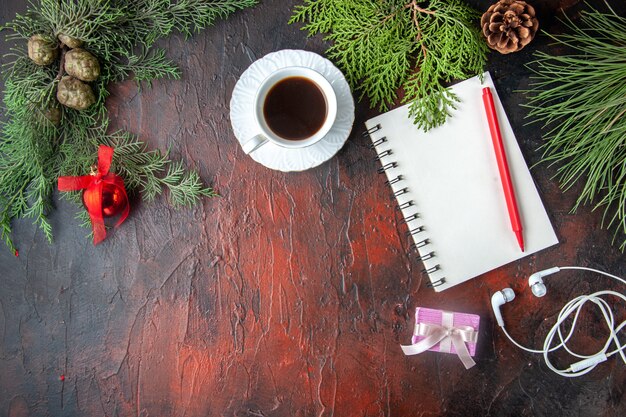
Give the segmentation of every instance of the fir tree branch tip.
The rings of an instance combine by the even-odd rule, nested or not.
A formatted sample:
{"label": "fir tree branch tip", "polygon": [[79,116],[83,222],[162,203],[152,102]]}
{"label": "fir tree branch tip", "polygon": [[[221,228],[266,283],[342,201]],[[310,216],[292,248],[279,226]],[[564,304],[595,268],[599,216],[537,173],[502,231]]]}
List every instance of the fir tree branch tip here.
{"label": "fir tree branch tip", "polygon": [[289,23],[302,22],[309,35],[322,33],[331,44],[327,51],[328,57],[336,62],[344,72],[353,90],[368,98],[372,106],[384,112],[397,100],[399,89],[404,91],[402,103],[410,103],[410,115],[418,126],[427,130],[444,123],[458,98],[445,89],[443,84],[456,80],[462,80],[483,72],[488,49],[477,27],[479,13],[460,0],[431,0],[423,3],[413,0],[305,0],[294,11]]}

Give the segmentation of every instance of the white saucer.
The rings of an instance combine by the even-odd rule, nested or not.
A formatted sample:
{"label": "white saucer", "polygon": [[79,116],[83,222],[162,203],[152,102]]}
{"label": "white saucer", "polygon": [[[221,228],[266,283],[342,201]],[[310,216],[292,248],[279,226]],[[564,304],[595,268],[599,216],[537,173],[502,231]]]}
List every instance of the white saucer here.
{"label": "white saucer", "polygon": [[333,157],[342,147],[350,134],[354,120],[354,103],[350,88],[343,74],[328,60],[314,53],[301,50],[283,50],[271,53],[256,61],[244,72],[234,88],[230,103],[230,118],[234,133],[240,144],[259,133],[254,116],[254,101],[257,88],[264,79],[278,69],[291,66],[301,66],[310,68],[318,72],[328,80],[335,91],[338,108],[336,120],[328,134],[318,142],[305,148],[295,149],[290,149],[282,147],[270,142],[250,154],[254,160],[271,169],[283,171],[302,171],[319,165]]}

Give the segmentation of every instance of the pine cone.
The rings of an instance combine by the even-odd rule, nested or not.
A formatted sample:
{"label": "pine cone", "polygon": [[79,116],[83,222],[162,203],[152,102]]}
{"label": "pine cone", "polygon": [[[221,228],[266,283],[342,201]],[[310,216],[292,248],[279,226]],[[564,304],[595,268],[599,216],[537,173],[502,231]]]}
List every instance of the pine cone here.
{"label": "pine cone", "polygon": [[97,59],[90,53],[84,49],[76,48],[65,53],[65,71],[71,76],[87,82],[95,81],[100,75],[100,66]]}
{"label": "pine cone", "polygon": [[83,110],[94,104],[96,100],[93,91],[90,86],[77,79],[70,76],[63,76],[58,85],[57,92],[57,100],[63,105],[78,110]]}
{"label": "pine cone", "polygon": [[64,34],[59,34],[58,37],[59,41],[61,42],[68,47],[72,49],[81,47],[83,43],[80,39],[74,38]]}
{"label": "pine cone", "polygon": [[43,114],[46,119],[50,121],[53,125],[57,126],[60,124],[62,117],[62,110],[58,107],[49,107]]}
{"label": "pine cone", "polygon": [[525,2],[520,0],[500,0],[498,3],[494,4],[482,15],[481,22],[481,26],[489,47],[503,54],[519,51],[525,46],[532,41],[538,29],[539,24],[533,7]]}
{"label": "pine cone", "polygon": [[42,35],[32,35],[28,41],[28,54],[30,59],[36,64],[40,66],[46,66],[54,62],[58,55],[58,46]]}

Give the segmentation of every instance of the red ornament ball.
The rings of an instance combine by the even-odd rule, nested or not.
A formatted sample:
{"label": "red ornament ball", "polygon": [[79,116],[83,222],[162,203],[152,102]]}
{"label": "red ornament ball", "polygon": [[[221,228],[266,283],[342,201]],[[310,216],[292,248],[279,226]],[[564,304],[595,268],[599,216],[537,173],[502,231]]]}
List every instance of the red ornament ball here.
{"label": "red ornament ball", "polygon": [[[104,218],[114,217],[120,214],[125,210],[129,203],[123,189],[115,185],[104,183],[102,191],[102,202],[101,206],[103,215]],[[88,209],[89,206],[88,201],[93,201],[98,191],[98,186],[93,186],[84,190],[82,198],[84,206]]]}

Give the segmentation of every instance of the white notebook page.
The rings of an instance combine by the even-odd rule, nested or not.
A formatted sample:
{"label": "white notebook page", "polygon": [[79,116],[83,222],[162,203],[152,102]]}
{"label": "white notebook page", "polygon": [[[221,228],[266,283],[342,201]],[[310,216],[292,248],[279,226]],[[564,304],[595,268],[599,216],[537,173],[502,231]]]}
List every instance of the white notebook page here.
{"label": "white notebook page", "polygon": [[[407,188],[408,192],[397,197],[399,206],[412,200],[412,206],[401,209],[405,219],[418,212],[419,218],[407,222],[410,231],[422,226],[424,230],[413,236],[416,244],[428,239],[428,243],[418,249],[421,257],[427,257],[433,252],[433,257],[424,261],[426,268],[439,268],[428,274],[437,291],[442,291],[496,268],[553,245],[558,241],[489,74],[485,72],[483,83],[477,76],[450,87],[461,100],[444,125],[426,132],[417,128],[408,115],[408,104],[367,121],[368,130],[379,124],[381,128],[370,135],[373,142],[383,137],[387,140],[376,147],[378,154],[391,148],[392,154],[381,158],[382,165],[395,162],[398,166],[386,170],[389,181],[401,175],[403,180],[391,185],[394,192]],[[482,98],[482,88],[491,86],[522,223],[525,251],[521,251],[511,227]]]}

